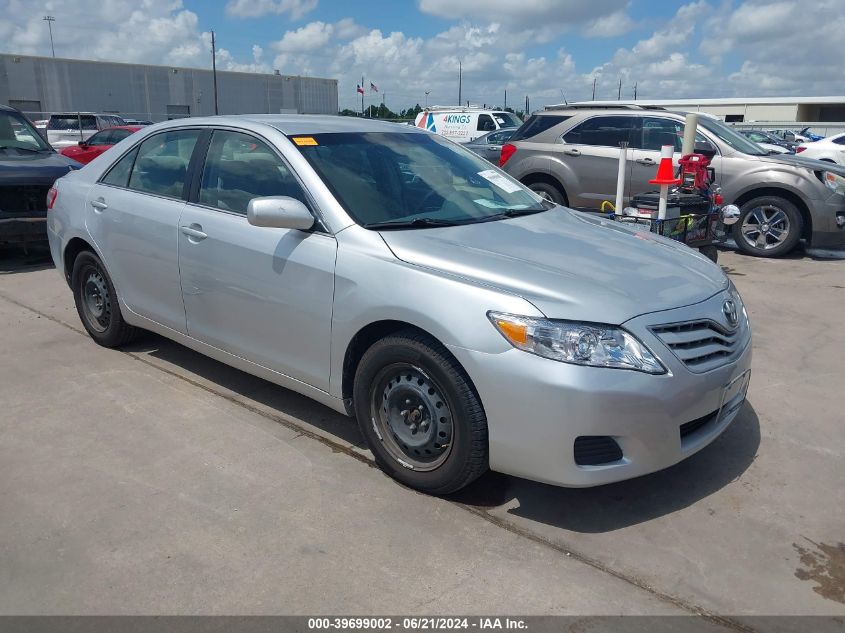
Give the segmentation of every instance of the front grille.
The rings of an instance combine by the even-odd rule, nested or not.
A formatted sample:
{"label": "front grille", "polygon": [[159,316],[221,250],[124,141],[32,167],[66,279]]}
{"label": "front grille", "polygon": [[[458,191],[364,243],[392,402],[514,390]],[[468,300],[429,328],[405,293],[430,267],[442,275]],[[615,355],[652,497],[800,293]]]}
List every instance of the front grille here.
{"label": "front grille", "polygon": [[46,213],[46,198],[50,185],[17,185],[0,187],[0,212],[16,214],[42,214]]}
{"label": "front grille", "polygon": [[722,326],[708,319],[655,326],[650,328],[655,335],[672,350],[675,355],[692,371],[702,372],[711,370],[727,362],[739,348],[739,344],[744,332],[742,326],[731,332]]}
{"label": "front grille", "polygon": [[574,445],[575,461],[579,465],[600,465],[615,462],[621,460],[623,456],[622,451],[618,444],[612,437],[606,436],[580,436],[576,438]]}
{"label": "front grille", "polygon": [[718,410],[699,418],[686,423],[680,426],[680,436],[682,440],[712,422],[716,420],[720,410]]}

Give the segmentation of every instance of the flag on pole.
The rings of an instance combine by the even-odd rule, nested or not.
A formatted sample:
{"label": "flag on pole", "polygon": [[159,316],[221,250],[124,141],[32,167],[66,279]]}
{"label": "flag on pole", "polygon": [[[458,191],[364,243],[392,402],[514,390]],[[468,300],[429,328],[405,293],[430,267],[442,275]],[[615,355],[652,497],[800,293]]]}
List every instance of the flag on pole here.
{"label": "flag on pole", "polygon": [[376,85],[372,82],[370,84],[370,90],[376,92],[378,92],[378,89]]}
{"label": "flag on pole", "polygon": [[357,92],[363,95],[365,94],[365,92],[361,85],[357,85]]}

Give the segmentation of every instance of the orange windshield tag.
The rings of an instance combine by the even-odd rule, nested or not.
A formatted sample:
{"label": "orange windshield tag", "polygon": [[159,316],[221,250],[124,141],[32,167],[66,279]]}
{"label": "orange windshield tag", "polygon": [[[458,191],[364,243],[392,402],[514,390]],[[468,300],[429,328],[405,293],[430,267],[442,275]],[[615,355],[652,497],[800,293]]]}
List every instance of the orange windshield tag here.
{"label": "orange windshield tag", "polygon": [[298,146],[317,146],[318,144],[316,140],[312,137],[295,137],[291,140]]}

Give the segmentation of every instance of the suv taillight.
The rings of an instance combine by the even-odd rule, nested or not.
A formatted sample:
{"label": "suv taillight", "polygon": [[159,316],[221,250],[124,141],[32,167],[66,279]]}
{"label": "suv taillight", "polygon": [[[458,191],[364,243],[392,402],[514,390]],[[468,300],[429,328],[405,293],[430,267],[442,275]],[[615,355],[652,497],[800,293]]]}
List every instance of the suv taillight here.
{"label": "suv taillight", "polygon": [[800,153],[806,150],[807,148],[802,146],[798,146],[795,150],[796,153]]}
{"label": "suv taillight", "polygon": [[506,163],[513,155],[517,151],[517,147],[513,144],[507,143],[502,147],[500,155],[499,166],[503,168]]}
{"label": "suv taillight", "polygon": [[57,188],[53,184],[48,191],[46,199],[47,207],[48,210],[52,209],[56,201],[58,194]]}

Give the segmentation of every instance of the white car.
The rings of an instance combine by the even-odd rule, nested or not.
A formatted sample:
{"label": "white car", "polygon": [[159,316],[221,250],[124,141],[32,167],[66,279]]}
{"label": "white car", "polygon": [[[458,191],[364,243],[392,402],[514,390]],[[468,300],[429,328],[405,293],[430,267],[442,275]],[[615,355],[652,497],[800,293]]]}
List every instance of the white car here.
{"label": "white car", "polygon": [[811,158],[841,164],[845,164],[845,132],[822,139],[818,141],[803,143],[796,148],[796,153],[800,153],[802,157]]}
{"label": "white car", "polygon": [[518,127],[523,123],[516,115],[510,112],[497,110],[469,107],[454,107],[434,106],[419,113],[415,119],[414,126],[438,134],[458,143],[468,143],[485,134],[504,128]]}

